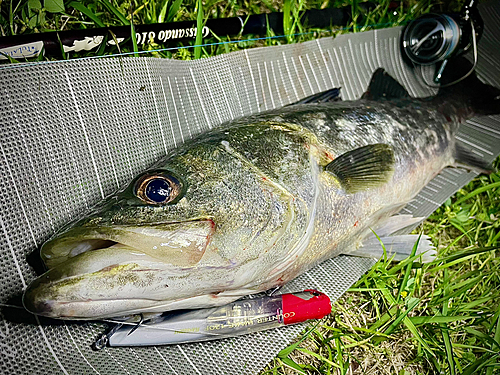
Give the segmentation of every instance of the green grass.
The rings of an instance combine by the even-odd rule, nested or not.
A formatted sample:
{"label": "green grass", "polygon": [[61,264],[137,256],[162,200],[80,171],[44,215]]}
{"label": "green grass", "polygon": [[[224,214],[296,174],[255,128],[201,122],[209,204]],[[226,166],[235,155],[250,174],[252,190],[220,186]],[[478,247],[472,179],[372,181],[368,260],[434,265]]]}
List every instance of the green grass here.
{"label": "green grass", "polygon": [[[500,374],[500,285],[498,247],[500,243],[500,173],[480,176],[461,190],[428,218],[418,230],[430,236],[438,249],[437,261],[424,265],[410,259],[397,264],[382,259],[335,304],[331,315],[317,323],[292,345],[282,351],[262,373],[267,374],[309,373],[314,374]],[[5,35],[97,27],[105,25],[127,25],[185,20],[196,20],[200,25],[208,18],[230,17],[276,11],[282,11],[293,16],[284,23],[285,37],[151,53],[150,56],[183,59],[201,58],[251,47],[301,42],[322,36],[334,35],[340,31],[309,29],[296,20],[301,10],[354,4],[353,21],[348,27],[355,32],[389,24],[398,25],[429,11],[451,10],[436,1],[406,1],[397,8],[389,11],[390,0],[380,1],[374,11],[361,17],[354,2],[311,0],[261,1],[237,0],[222,1],[206,0],[201,8],[199,0],[163,0],[144,2],[136,0],[88,0],[74,1],[52,0],[0,0],[0,34]],[[149,51],[172,46],[150,44],[145,46],[122,47],[122,52]],[[202,42],[228,42],[231,38],[221,35],[214,35]],[[99,50],[99,56],[120,52],[116,47],[108,46]],[[93,55],[93,53],[67,54],[67,58]],[[453,2],[450,9],[460,9],[460,3]],[[194,41],[173,46],[193,46]],[[237,36],[233,41],[243,40],[249,36]],[[267,36],[275,36],[270,29]]]}

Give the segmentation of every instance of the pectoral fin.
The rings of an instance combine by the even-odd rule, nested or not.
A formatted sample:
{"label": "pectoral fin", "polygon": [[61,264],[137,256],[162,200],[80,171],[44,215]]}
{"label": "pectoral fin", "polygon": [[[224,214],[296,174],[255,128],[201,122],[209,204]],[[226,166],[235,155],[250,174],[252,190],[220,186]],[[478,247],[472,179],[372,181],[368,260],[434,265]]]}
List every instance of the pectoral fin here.
{"label": "pectoral fin", "polygon": [[354,193],[371,188],[376,188],[381,186],[387,182],[393,176],[395,160],[392,147],[386,144],[374,144],[358,148],[341,155],[325,166],[325,171],[333,174],[339,181],[343,189],[348,193]]}

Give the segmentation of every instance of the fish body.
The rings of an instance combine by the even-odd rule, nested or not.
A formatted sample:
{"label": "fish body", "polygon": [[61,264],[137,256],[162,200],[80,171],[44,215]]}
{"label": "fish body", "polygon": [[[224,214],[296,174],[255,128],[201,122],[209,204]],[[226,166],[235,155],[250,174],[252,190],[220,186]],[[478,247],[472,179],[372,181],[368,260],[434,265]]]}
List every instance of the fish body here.
{"label": "fish body", "polygon": [[64,319],[95,319],[169,310],[199,308],[222,305],[246,295],[283,285],[320,262],[343,253],[355,252],[369,235],[403,207],[443,168],[456,163],[457,148],[454,136],[460,124],[471,113],[461,101],[448,98],[416,100],[404,93],[393,100],[374,98],[368,95],[358,101],[299,104],[235,120],[184,144],[96,208],[89,216],[66,227],[42,247],[41,256],[49,270],[29,286],[24,296],[25,308],[37,314]]}

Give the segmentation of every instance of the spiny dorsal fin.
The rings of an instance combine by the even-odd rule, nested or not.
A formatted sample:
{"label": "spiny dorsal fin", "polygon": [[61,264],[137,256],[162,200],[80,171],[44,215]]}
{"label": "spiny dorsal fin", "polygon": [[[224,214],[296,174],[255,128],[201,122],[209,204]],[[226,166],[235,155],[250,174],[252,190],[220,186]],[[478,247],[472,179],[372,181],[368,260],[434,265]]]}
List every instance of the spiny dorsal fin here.
{"label": "spiny dorsal fin", "polygon": [[320,103],[334,102],[341,100],[340,93],[340,88],[335,88],[315,94],[314,94],[289,105],[303,104]]}
{"label": "spiny dorsal fin", "polygon": [[496,171],[495,170],[492,165],[483,160],[476,156],[469,150],[465,148],[458,143],[455,148],[455,166],[460,167],[480,173],[490,174]]}
{"label": "spiny dorsal fin", "polygon": [[335,175],[338,179],[343,189],[348,193],[354,193],[365,190],[369,188],[375,188],[379,187],[385,183],[392,177],[394,170],[394,153],[392,147],[386,144],[372,144],[355,149],[341,155],[328,164],[325,168],[326,171]]}
{"label": "spiny dorsal fin", "polygon": [[372,100],[388,100],[402,98],[409,98],[410,96],[404,87],[400,84],[383,69],[379,68],[374,72],[367,91],[363,94],[362,98]]}

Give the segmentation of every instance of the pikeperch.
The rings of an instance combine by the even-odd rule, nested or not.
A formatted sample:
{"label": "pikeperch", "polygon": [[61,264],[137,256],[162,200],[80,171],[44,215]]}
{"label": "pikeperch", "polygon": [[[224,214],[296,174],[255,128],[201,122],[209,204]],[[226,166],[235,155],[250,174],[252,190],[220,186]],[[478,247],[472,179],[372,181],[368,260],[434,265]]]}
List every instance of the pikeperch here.
{"label": "pikeperch", "polygon": [[64,228],[41,248],[41,256],[49,270],[30,284],[24,295],[24,306],[31,312],[49,317],[68,319],[93,319],[224,305],[244,296],[282,285],[324,260],[341,254],[362,251],[371,240],[372,230],[384,237],[416,221],[406,215],[394,215],[446,166],[467,165],[478,172],[491,169],[457,145],[454,136],[460,124],[474,114],[499,113],[499,90],[481,83],[474,74],[453,87],[442,89],[434,98],[414,99],[394,80],[380,68],[374,74],[368,90],[360,100],[348,102],[331,100],[331,91],[276,110],[235,120],[185,143],[91,212],[88,216]]}

